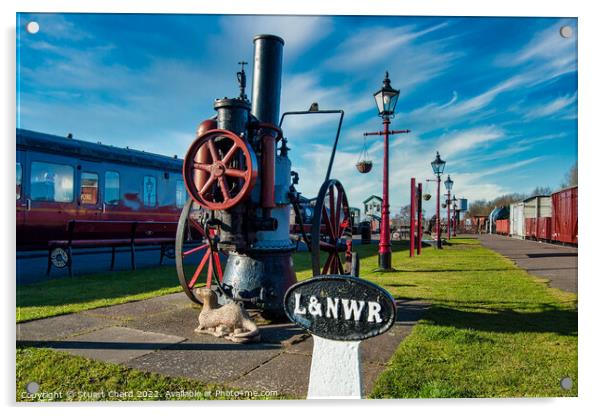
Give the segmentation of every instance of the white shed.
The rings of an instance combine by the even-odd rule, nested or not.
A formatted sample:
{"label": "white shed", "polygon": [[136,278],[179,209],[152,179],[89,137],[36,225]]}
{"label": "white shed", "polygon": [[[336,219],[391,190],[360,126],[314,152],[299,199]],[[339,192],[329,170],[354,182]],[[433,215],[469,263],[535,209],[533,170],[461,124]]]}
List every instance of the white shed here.
{"label": "white shed", "polygon": [[510,236],[518,238],[524,239],[525,235],[524,222],[524,202],[517,202],[510,205]]}

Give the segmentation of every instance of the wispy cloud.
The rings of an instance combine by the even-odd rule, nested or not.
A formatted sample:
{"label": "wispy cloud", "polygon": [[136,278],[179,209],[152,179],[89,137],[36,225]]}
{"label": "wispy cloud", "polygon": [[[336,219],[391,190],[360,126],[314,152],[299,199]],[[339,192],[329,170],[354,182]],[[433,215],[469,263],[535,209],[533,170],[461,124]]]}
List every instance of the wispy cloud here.
{"label": "wispy cloud", "polygon": [[575,92],[574,94],[562,96],[543,104],[537,106],[528,111],[524,116],[525,120],[530,120],[552,116],[560,116],[567,115],[565,110],[569,107],[576,103],[577,95]]}

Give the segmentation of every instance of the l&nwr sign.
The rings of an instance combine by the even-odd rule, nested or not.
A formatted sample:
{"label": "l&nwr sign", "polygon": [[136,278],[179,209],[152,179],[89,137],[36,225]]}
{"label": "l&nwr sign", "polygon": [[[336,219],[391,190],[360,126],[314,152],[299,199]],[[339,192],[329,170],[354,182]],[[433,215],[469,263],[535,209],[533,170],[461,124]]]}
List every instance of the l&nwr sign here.
{"label": "l&nwr sign", "polygon": [[386,332],[394,323],[396,316],[396,310],[394,300],[388,292],[379,286],[368,281],[353,277],[334,275],[327,275],[312,278],[296,284],[289,289],[284,298],[285,311],[290,320],[317,336],[332,340],[355,341],[366,339]]}

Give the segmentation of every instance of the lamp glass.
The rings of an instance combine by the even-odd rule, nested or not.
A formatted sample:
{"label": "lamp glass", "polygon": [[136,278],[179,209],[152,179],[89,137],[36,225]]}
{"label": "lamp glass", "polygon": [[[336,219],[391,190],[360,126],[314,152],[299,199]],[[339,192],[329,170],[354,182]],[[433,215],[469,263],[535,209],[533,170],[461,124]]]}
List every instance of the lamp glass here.
{"label": "lamp glass", "polygon": [[437,153],[435,160],[431,162],[431,164],[433,171],[435,175],[439,175],[443,173],[444,171],[445,166],[446,162],[442,160],[438,152]]}

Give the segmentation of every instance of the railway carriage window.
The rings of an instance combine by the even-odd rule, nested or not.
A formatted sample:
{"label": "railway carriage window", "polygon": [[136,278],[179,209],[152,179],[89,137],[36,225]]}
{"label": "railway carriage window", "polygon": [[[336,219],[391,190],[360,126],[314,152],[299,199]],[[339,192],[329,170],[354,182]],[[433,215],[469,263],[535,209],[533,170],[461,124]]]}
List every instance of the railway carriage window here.
{"label": "railway carriage window", "polygon": [[118,172],[112,171],[106,171],[105,176],[104,203],[111,205],[118,205],[120,198],[120,177]]}
{"label": "railway carriage window", "polygon": [[181,208],[185,205],[187,197],[185,188],[183,180],[177,180],[176,183],[176,206],[177,208]]}
{"label": "railway carriage window", "polygon": [[31,167],[31,176],[30,180],[31,186],[31,198],[35,201],[68,202],[73,202],[74,184],[74,169],[72,166],[40,162],[32,162]]}
{"label": "railway carriage window", "polygon": [[87,172],[83,172],[81,176],[81,187],[80,192],[81,194],[80,199],[82,203],[87,204],[96,204],[98,201],[98,174],[94,173]]}
{"label": "railway carriage window", "polygon": [[16,162],[16,198],[18,201],[21,197],[22,176],[22,168],[21,163]]}
{"label": "railway carriage window", "polygon": [[143,185],[143,202],[145,206],[156,206],[157,195],[156,194],[156,178],[151,176],[144,176]]}

